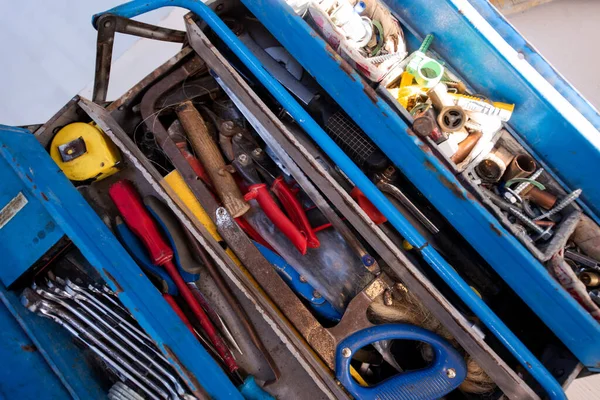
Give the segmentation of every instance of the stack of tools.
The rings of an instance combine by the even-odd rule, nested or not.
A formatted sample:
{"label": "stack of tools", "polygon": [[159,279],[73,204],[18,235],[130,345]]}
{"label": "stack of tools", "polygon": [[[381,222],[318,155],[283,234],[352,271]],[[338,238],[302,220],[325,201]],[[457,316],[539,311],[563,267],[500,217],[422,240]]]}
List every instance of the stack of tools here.
{"label": "stack of tools", "polygon": [[[256,383],[253,376],[241,370],[231,350],[232,347],[242,355],[243,351],[223,319],[212,307],[201,289],[198,281],[200,270],[205,264],[211,264],[207,256],[195,242],[188,246],[188,236],[178,220],[164,204],[154,197],[150,196],[142,199],[131,182],[123,180],[117,182],[110,187],[109,193],[123,219],[117,218],[116,230],[124,244],[143,269],[157,280],[165,298],[182,320],[216,359],[223,363],[224,368],[243,391],[260,393],[269,398]],[[242,322],[258,351],[257,358],[264,357],[272,366],[274,364],[257,335],[250,324]],[[265,381],[276,380],[280,372],[273,366],[273,376],[269,376]],[[246,320],[247,316],[240,311],[239,305],[233,303],[231,307],[237,309],[241,320]],[[184,309],[191,313],[192,318],[188,318]],[[182,301],[182,306],[178,304],[176,297]],[[196,258],[190,248],[193,248]]]}
{"label": "stack of tools", "polygon": [[[153,131],[159,144],[174,166],[184,174],[187,167],[198,164],[206,174],[194,173],[211,195],[189,199],[189,194],[171,171],[166,178],[185,204],[195,209],[200,221],[219,239],[202,208],[226,210],[253,242],[259,251],[315,316],[314,326],[298,327],[314,332],[306,338],[354,394],[359,392],[346,374],[352,372],[355,379],[367,384],[354,369],[354,350],[346,349],[353,354],[341,362],[335,362],[334,353],[342,350],[342,341],[354,338],[360,342],[347,343],[352,349],[371,337],[361,330],[373,328],[366,318],[366,298],[389,284],[387,275],[382,273],[378,261],[314,186],[283,151],[266,145],[264,137],[252,131],[244,118],[234,118],[240,111],[223,113],[223,105],[229,101],[225,96],[217,96],[214,102],[197,105],[190,101],[184,101],[169,110],[161,110],[159,118],[154,113],[156,101],[167,90],[176,91],[191,69],[178,69],[158,83],[145,94],[140,107],[147,127]],[[133,196],[130,183],[119,182],[111,187],[110,193],[125,221],[147,245],[149,251],[154,246],[152,263],[165,266],[181,295],[183,287],[173,273],[172,261],[158,258],[173,253],[157,240],[161,233],[147,223],[141,228],[134,228],[139,223],[128,217],[134,208],[137,220],[150,218],[140,216],[144,205],[162,228],[162,232],[178,255],[174,260],[181,263],[186,257],[180,254],[176,231],[166,224],[164,216],[167,212],[156,199]],[[431,366],[447,380],[438,394],[447,393],[460,384],[466,375],[463,358],[450,346],[435,335],[411,326],[399,326],[392,324],[377,328],[381,337],[373,352],[386,360],[385,366],[374,366],[378,378],[369,381],[375,385],[388,378],[412,380],[410,375],[394,377],[402,367],[397,364],[390,346],[393,339],[421,338],[449,356],[449,364]],[[191,153],[184,158],[181,151],[190,141]],[[175,149],[168,141],[176,138],[183,145]],[[162,120],[171,120],[170,129],[165,129]],[[351,326],[341,327],[348,324],[343,318],[355,321]],[[217,211],[217,219],[226,217],[225,213]],[[263,131],[261,127],[253,121],[252,128]],[[449,378],[445,375],[448,368],[452,371]],[[335,325],[330,332],[323,329]],[[128,196],[122,195],[125,187]]]}
{"label": "stack of tools", "polygon": [[25,289],[21,298],[21,303],[31,311],[56,322],[62,326],[102,362],[114,380],[121,381],[123,386],[118,386],[115,390],[119,388],[142,396],[147,399],[186,399],[195,398],[184,388],[170,363],[159,351],[148,335],[142,331],[130,314],[121,304],[116,295],[105,286],[93,284],[89,282],[74,282],[68,278],[49,274],[46,278]]}
{"label": "stack of tools", "polygon": [[427,35],[419,49],[411,54],[397,66],[385,79],[391,84],[386,85],[388,91],[415,119],[413,129],[418,136],[431,139],[443,156],[454,164],[459,171],[464,170],[469,163],[481,154],[490,150],[495,136],[502,128],[502,124],[510,119],[515,105],[490,101],[482,97],[469,93],[465,84],[456,78],[450,70],[429,51],[434,38],[433,35]]}

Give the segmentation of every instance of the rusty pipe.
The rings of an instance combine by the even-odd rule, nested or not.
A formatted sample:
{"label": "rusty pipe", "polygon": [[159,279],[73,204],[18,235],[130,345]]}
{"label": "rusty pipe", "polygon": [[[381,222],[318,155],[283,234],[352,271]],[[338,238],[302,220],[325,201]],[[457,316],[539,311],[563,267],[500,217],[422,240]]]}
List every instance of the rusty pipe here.
{"label": "rusty pipe", "polygon": [[475,170],[481,179],[487,182],[494,183],[499,181],[506,171],[507,167],[515,156],[504,147],[498,147],[493,150],[476,166]]}
{"label": "rusty pipe", "polygon": [[555,204],[557,200],[557,196],[556,196],[551,193],[538,189],[537,187],[531,186],[529,191],[525,194],[525,198],[529,199],[530,201],[543,208],[547,210],[552,209]]}

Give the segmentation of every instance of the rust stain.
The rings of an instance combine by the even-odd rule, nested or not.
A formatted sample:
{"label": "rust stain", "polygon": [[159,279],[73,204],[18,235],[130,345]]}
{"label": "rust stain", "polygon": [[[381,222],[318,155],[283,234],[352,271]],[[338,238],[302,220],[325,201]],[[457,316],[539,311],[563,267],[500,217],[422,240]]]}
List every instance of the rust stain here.
{"label": "rust stain", "polygon": [[492,223],[490,223],[490,226],[493,232],[497,234],[498,236],[502,237],[503,235],[501,231]]}
{"label": "rust stain", "polygon": [[31,344],[27,345],[21,345],[21,349],[26,352],[33,352],[37,351],[37,347],[35,345]]}
{"label": "rust stain", "polygon": [[[432,151],[430,147],[426,144],[426,143],[422,142],[418,145],[421,150],[428,153],[432,153]],[[414,135],[413,133],[412,135]]]}
{"label": "rust stain", "polygon": [[176,370],[181,377],[191,383],[194,387],[193,393],[196,397],[200,399],[209,398],[208,394],[205,392],[197,379],[179,360],[175,354],[167,344],[163,344],[164,349],[168,356],[177,366]]}
{"label": "rust stain", "polygon": [[425,160],[424,164],[425,168],[429,170],[437,173],[437,170],[435,166],[429,160]]}
{"label": "rust stain", "polygon": [[46,201],[50,200],[49,199],[46,195],[46,194],[42,192],[41,194],[42,198]]}
{"label": "rust stain", "polygon": [[370,86],[364,81],[362,81],[363,86],[364,88],[363,90],[367,95],[371,101],[375,104],[377,103],[378,99],[377,95],[374,89]]}
{"label": "rust stain", "polygon": [[107,270],[103,268],[102,270],[105,275],[106,275],[107,279],[111,281],[114,285],[116,289],[115,292],[118,296],[118,294],[123,292],[124,291],[123,289],[117,281]]}
{"label": "rust stain", "polygon": [[345,72],[354,82],[355,80],[355,79],[353,75],[353,69],[350,65],[349,63],[348,63],[344,60],[341,61],[340,67],[344,73]]}
{"label": "rust stain", "polygon": [[468,199],[473,201],[477,201],[476,197],[473,194],[469,192],[467,192],[467,197]]}
{"label": "rust stain", "polygon": [[456,183],[452,182],[438,171],[434,164],[432,164],[430,160],[425,160],[424,163],[425,168],[437,174],[438,178],[445,187],[451,190],[453,194],[457,197],[462,200],[467,200],[463,192],[460,188]]}
{"label": "rust stain", "polygon": [[455,196],[462,200],[466,200],[466,198],[463,192],[459,187],[458,185],[450,181],[449,179],[442,175],[440,175],[439,178],[443,185],[445,186],[452,191]]}

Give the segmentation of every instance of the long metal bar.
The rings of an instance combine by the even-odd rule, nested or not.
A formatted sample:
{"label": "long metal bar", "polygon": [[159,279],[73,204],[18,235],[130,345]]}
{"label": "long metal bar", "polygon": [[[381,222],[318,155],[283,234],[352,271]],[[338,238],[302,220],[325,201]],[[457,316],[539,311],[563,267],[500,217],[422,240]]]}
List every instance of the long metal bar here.
{"label": "long metal bar", "polygon": [[140,22],[114,15],[107,15],[102,16],[98,24],[96,66],[92,100],[98,104],[103,103],[106,99],[108,91],[109,80],[112,62],[112,55],[115,33],[120,33],[138,36],[139,37],[162,41],[183,43],[185,36],[185,32],[164,28],[157,26]]}
{"label": "long metal bar", "polygon": [[[279,120],[257,96],[243,79],[208,40],[204,34],[191,18],[186,17],[189,43],[217,76],[217,81],[267,144],[276,154],[299,184],[308,176],[344,216],[396,273],[407,287],[421,299],[426,306],[444,325],[492,378],[509,398],[521,399],[538,397],[522,379],[476,334],[470,328],[470,323],[448,303],[438,291],[383,233],[370,219],[316,159],[296,140],[294,132]],[[312,187],[311,182],[305,183]]]}
{"label": "long metal bar", "polygon": [[[535,357],[478,296],[473,292],[469,286],[457,273],[431,246],[426,246],[426,241],[409,223],[388,200],[285,89],[282,85],[269,74],[255,57],[216,14],[200,1],[194,0],[162,0],[146,1],[136,0],[107,11],[121,16],[132,17],[166,6],[178,6],[186,8],[198,15],[212,28],[259,80],[309,134],[328,154],[387,218],[398,231],[415,247],[420,249],[425,259],[433,268],[463,300],[490,330],[545,389],[552,399],[566,399],[565,394],[554,378]],[[312,59],[315,50],[321,53],[327,48],[324,42],[316,37],[314,31],[300,18],[296,16],[286,4],[274,1],[245,2],[246,6],[286,45],[285,35],[278,34],[278,29],[267,21],[269,13],[280,18],[277,24],[286,23],[302,34],[287,35],[305,43],[303,54],[292,52],[303,65],[307,67],[307,57]],[[390,130],[386,120],[396,118],[401,127],[407,127],[390,108],[386,119],[382,118],[379,109],[372,126],[384,126],[386,132]],[[431,163],[433,169],[448,181],[450,187],[456,188],[462,199],[466,199],[466,195],[459,188],[455,179],[447,170],[439,171],[435,164]],[[363,102],[377,103],[377,97],[369,86],[363,87],[364,95],[370,94],[374,97],[360,96],[360,107],[364,108]],[[341,75],[345,72],[339,66],[340,58],[329,48],[331,52],[328,58],[334,64],[333,73]],[[427,171],[429,176],[427,180],[437,187],[442,183],[431,171]],[[346,71],[346,75],[355,83],[361,79],[356,73],[350,74]],[[397,135],[398,125],[388,134],[393,137]],[[454,205],[458,195],[450,189]],[[299,46],[288,46],[288,50],[299,49]],[[557,292],[563,289],[556,282]],[[565,300],[574,301],[564,293]],[[306,68],[314,75],[314,68]],[[504,229],[496,221],[497,229]],[[529,255],[539,268],[542,267]],[[323,63],[319,63],[319,68],[324,67]],[[329,67],[325,71],[333,72]],[[349,98],[350,102],[358,98]],[[381,123],[375,123],[381,119]]]}

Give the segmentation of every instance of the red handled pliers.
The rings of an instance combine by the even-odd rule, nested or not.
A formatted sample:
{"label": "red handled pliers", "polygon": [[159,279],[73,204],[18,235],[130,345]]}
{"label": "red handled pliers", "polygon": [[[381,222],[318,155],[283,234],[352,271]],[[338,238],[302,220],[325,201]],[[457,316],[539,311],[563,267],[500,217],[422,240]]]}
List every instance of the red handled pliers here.
{"label": "red handled pliers", "polygon": [[[248,190],[245,196],[246,201],[256,200],[263,211],[273,223],[294,245],[303,255],[307,253],[307,248],[318,248],[320,243],[297,196],[298,191],[291,188],[285,181],[277,167],[265,152],[255,143],[245,135],[237,135],[232,138],[235,159],[231,163],[248,185]],[[272,196],[271,192],[276,196],[285,211],[281,210],[278,204]]]}

